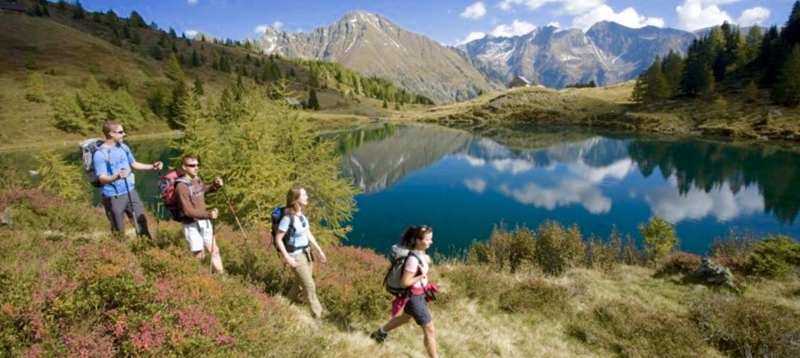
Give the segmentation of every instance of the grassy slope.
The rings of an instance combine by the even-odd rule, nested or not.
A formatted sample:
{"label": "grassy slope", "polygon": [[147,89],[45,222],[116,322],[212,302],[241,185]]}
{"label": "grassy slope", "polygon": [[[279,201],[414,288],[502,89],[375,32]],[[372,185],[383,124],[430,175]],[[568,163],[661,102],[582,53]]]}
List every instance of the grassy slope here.
{"label": "grassy slope", "polygon": [[590,127],[619,129],[668,134],[698,134],[739,138],[784,140],[795,141],[800,140],[800,109],[770,106],[765,91],[759,103],[748,104],[740,93],[729,93],[710,98],[671,100],[658,103],[641,105],[630,102],[633,81],[607,87],[557,90],[536,87],[511,89],[495,93],[489,93],[465,102],[439,107],[416,113],[413,118],[423,121],[442,123],[451,126],[472,130],[480,130],[487,126],[502,128],[508,124],[531,123],[545,125],[577,125]]}
{"label": "grassy slope", "polygon": [[[452,262],[441,262],[430,276],[440,287],[439,300],[431,306],[435,321],[440,352],[446,357],[610,357],[625,354],[635,357],[660,356],[688,356],[723,357],[718,351],[697,340],[697,346],[662,349],[647,342],[648,335],[659,334],[663,320],[685,321],[690,302],[708,291],[699,286],[681,285],[668,278],[656,280],[651,269],[634,266],[622,266],[609,273],[586,269],[572,269],[561,277],[546,277],[536,270],[508,274]],[[238,276],[228,279],[207,275],[208,264],[199,265],[188,255],[177,223],[160,223],[161,247],[142,248],[142,244],[129,239],[127,246],[106,237],[105,219],[99,210],[91,210],[81,203],[68,203],[66,207],[45,210],[45,215],[66,215],[57,210],[81,211],[86,233],[75,232],[61,238],[55,233],[46,234],[34,226],[26,227],[24,214],[16,213],[14,227],[0,229],[0,246],[6,253],[0,260],[0,270],[8,279],[39,277],[59,281],[59,262],[76,260],[79,267],[98,265],[105,268],[95,274],[85,273],[87,287],[100,278],[125,274],[113,265],[124,264],[130,270],[147,273],[138,285],[157,288],[191,282],[203,290],[183,289],[173,292],[175,302],[215,304],[203,310],[211,315],[233,309],[224,315],[229,319],[222,324],[227,332],[244,331],[251,337],[241,336],[234,347],[250,352],[258,346],[261,334],[270,338],[268,350],[289,357],[323,354],[328,357],[424,357],[421,331],[412,323],[391,333],[388,343],[379,346],[368,338],[368,333],[384,322],[384,318],[356,319],[346,326],[329,318],[316,325],[305,306],[291,304],[280,295],[263,298]],[[630,322],[656,332],[634,332],[639,338],[597,336],[585,342],[568,333],[571,327],[582,324],[597,333],[626,329],[610,321],[603,323],[586,318],[599,309],[621,305],[639,308]],[[221,224],[217,229],[217,239],[229,268],[239,265],[246,251],[256,252],[258,259],[268,261],[258,267],[278,265],[276,256],[258,240],[245,243],[238,232]],[[800,281],[795,277],[786,281],[744,282],[745,297],[778,303],[795,311],[800,310],[800,302],[796,294]],[[540,282],[539,288],[528,292],[531,296],[515,303],[519,307],[529,307],[525,300],[535,300],[533,307],[515,312],[501,308],[502,293],[525,286],[527,282]],[[251,310],[256,305],[267,311],[244,317],[232,307],[221,307],[226,297],[235,298]],[[317,269],[317,275],[340,275],[352,269],[346,259],[335,265],[329,263]],[[26,294],[8,299],[4,313],[14,318],[21,297],[30,297]],[[15,291],[50,292],[46,283],[11,287]],[[219,346],[203,352],[209,356],[231,355],[230,346]],[[566,293],[557,301],[541,301],[554,288]],[[79,336],[87,332],[80,326],[61,328]],[[98,247],[105,248],[103,253],[71,257]],[[671,331],[668,325],[663,333],[685,338],[682,332]],[[388,307],[390,301],[383,295],[374,297]],[[102,261],[101,257],[117,257],[111,261]],[[319,291],[332,289],[322,284]],[[62,306],[54,306],[53,310],[62,311]],[[338,255],[332,248],[328,255]],[[54,301],[68,300],[68,295]],[[98,317],[105,317],[102,307]],[[616,345],[606,345],[610,338]],[[248,324],[236,323],[245,318]],[[34,265],[19,265],[23,261]],[[171,310],[163,313],[169,318]]]}
{"label": "grassy slope", "polygon": [[[56,98],[74,95],[81,90],[91,75],[101,82],[119,68],[131,80],[130,91],[143,108],[149,123],[134,134],[138,135],[151,135],[170,131],[164,121],[156,118],[146,106],[146,85],[158,82],[170,83],[163,72],[165,64],[142,53],[158,41],[159,33],[149,29],[140,29],[142,44],[134,48],[126,42],[121,49],[104,40],[112,35],[106,25],[88,20],[77,21],[71,18],[68,12],[60,13],[51,6],[51,18],[41,18],[0,14],[0,99],[4,103],[0,110],[0,123],[3,127],[0,137],[0,147],[24,147],[32,144],[41,145],[41,141],[73,144],[84,136],[63,133],[49,125],[53,115],[51,105]],[[320,120],[320,127],[340,126],[361,121],[369,121],[369,117],[387,117],[392,111],[382,108],[382,101],[360,97],[344,96],[333,88],[317,89],[321,112],[303,111],[304,115]],[[177,40],[178,49],[188,58],[193,49],[206,61],[201,67],[184,66],[188,80],[198,76],[203,82],[206,95],[200,99],[205,105],[209,98],[216,98],[229,83],[236,80],[236,74],[222,73],[211,68],[211,61],[221,50],[229,53],[235,64],[244,63],[246,52],[242,49],[191,40],[191,46],[184,40]],[[308,68],[277,59],[277,63],[281,73],[288,73],[291,67],[296,75],[289,79],[295,96],[301,100],[308,98]],[[33,103],[24,98],[32,70],[25,68],[28,58],[33,58],[37,66],[36,71],[43,74],[47,103]],[[268,62],[266,57],[251,53],[252,62],[257,58]]]}

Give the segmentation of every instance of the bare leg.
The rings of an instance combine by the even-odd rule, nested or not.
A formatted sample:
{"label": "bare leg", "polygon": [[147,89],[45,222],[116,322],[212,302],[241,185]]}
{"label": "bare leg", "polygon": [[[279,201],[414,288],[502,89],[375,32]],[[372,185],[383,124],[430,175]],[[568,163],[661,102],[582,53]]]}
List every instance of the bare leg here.
{"label": "bare leg", "polygon": [[[219,248],[216,244],[216,242],[212,241],[212,245],[208,245],[205,247],[209,250],[211,257],[211,263],[217,273],[223,273],[224,271],[222,262]],[[201,253],[202,255],[202,250]]]}
{"label": "bare leg", "polygon": [[424,344],[428,354],[432,358],[438,358],[437,345],[436,343],[435,330],[433,322],[428,323],[422,326],[424,337]]}
{"label": "bare leg", "polygon": [[406,313],[402,314],[391,319],[382,327],[384,332],[388,333],[390,331],[410,321],[412,317]]}

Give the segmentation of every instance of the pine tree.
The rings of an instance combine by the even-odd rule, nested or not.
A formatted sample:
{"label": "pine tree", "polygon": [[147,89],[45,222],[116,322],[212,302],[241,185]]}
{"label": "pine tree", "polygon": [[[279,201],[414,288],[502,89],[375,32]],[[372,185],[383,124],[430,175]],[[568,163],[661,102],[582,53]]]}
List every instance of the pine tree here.
{"label": "pine tree", "polygon": [[130,94],[127,90],[121,88],[116,90],[111,94],[109,104],[107,111],[109,119],[125,123],[126,127],[132,129],[138,129],[145,121],[142,109],[135,99]]}
{"label": "pine tree", "polygon": [[800,1],[795,1],[790,14],[789,18],[780,33],[780,37],[786,49],[790,49],[800,42]]}
{"label": "pine tree", "polygon": [[800,102],[800,45],[795,45],[786,60],[779,73],[777,82],[773,88],[772,95],[773,101],[784,106],[797,106]]}
{"label": "pine tree", "polygon": [[198,75],[195,75],[194,83],[193,87],[193,91],[197,96],[201,96],[205,94],[203,84]]}
{"label": "pine tree", "polygon": [[172,80],[177,82],[185,80],[185,75],[182,69],[180,62],[177,57],[174,53],[170,53],[170,54],[165,64],[165,75]]}
{"label": "pine tree", "polygon": [[84,19],[86,15],[85,9],[83,7],[80,1],[79,0],[75,0],[74,4],[73,5],[73,19]]}
{"label": "pine tree", "polygon": [[762,83],[765,87],[770,86],[775,83],[778,75],[778,71],[782,68],[785,58],[785,51],[776,26],[772,26],[763,37],[759,49],[759,54],[756,60],[757,67],[763,69],[762,79]]}
{"label": "pine tree", "polygon": [[173,140],[171,147],[176,150],[182,155],[196,155],[204,160],[209,157],[217,150],[219,142],[219,127],[217,123],[211,120],[206,116],[201,115],[199,103],[195,95],[191,93],[187,93],[175,101],[180,101],[179,107],[183,109],[179,118],[175,118],[176,126],[182,129],[184,135],[179,138]]}
{"label": "pine tree", "polygon": [[64,159],[62,155],[57,154],[51,150],[46,150],[35,156],[39,164],[37,171],[41,180],[38,184],[38,189],[52,193],[59,197],[70,200],[89,200],[88,193],[92,193],[88,188],[88,182],[81,177],[82,170],[75,164],[70,164]]}
{"label": "pine tree", "polygon": [[25,98],[29,101],[38,103],[42,103],[46,102],[46,96],[44,88],[44,80],[39,72],[34,72],[30,75],[28,84],[26,90]]}
{"label": "pine tree", "polygon": [[680,83],[684,65],[684,61],[678,53],[670,51],[662,63],[662,71],[666,80],[669,90],[669,97],[676,97],[680,92]]}
{"label": "pine tree", "polygon": [[168,121],[171,128],[178,129],[182,129],[182,123],[186,122],[188,117],[194,109],[192,99],[194,95],[185,81],[181,80],[175,82],[172,94],[172,102],[169,108]]}
{"label": "pine tree", "polygon": [[647,84],[647,89],[645,97],[645,101],[654,101],[668,98],[670,94],[670,89],[666,78],[662,71],[662,64],[659,56],[657,56],[650,68],[647,71],[645,77]]}
{"label": "pine tree", "polygon": [[108,113],[109,101],[107,91],[102,89],[94,77],[90,77],[86,87],[77,95],[78,101],[84,117],[91,127],[92,126],[99,127],[108,120]]}
{"label": "pine tree", "polygon": [[201,64],[199,56],[196,50],[194,49],[192,50],[191,65],[194,67],[199,67]]}
{"label": "pine tree", "polygon": [[320,108],[319,102],[317,96],[316,92],[313,88],[309,90],[308,108],[314,110],[319,110]]}
{"label": "pine tree", "polygon": [[88,131],[90,126],[85,119],[82,111],[75,97],[70,96],[58,99],[52,103],[53,115],[53,126],[58,129],[68,133],[77,133],[84,134]]}
{"label": "pine tree", "polygon": [[136,11],[132,11],[132,12],[129,17],[129,21],[132,26],[140,28],[143,28],[147,26],[145,20]]}

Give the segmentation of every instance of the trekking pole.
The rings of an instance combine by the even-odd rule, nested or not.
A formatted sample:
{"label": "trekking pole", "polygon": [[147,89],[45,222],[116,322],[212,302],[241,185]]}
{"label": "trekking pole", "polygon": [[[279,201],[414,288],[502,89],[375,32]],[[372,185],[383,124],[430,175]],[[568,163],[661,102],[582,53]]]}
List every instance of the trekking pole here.
{"label": "trekking pole", "polygon": [[233,215],[238,226],[242,232],[245,240],[245,244],[247,244],[247,237],[246,233],[243,228],[238,217],[235,212],[231,203],[223,187],[222,186],[221,191],[226,201],[229,208]]}
{"label": "trekking pole", "polygon": [[124,180],[129,200],[128,204],[130,207],[133,219],[133,224],[137,238],[139,238],[140,234],[138,224],[138,218],[136,217],[136,213],[133,204],[131,192],[129,185],[127,181],[127,175],[126,178],[121,178]]}
{"label": "trekking pole", "polygon": [[215,245],[215,239],[213,233],[212,236],[212,243],[211,248],[209,254],[209,273],[210,275],[213,274],[213,256],[214,256],[213,252]]}
{"label": "trekking pole", "polygon": [[[156,242],[159,243],[160,241],[160,220],[162,212],[163,200],[160,195],[156,195],[157,199],[156,210]],[[158,169],[156,183],[157,187],[161,177],[161,169]],[[158,190],[157,193],[160,194],[160,190]]]}

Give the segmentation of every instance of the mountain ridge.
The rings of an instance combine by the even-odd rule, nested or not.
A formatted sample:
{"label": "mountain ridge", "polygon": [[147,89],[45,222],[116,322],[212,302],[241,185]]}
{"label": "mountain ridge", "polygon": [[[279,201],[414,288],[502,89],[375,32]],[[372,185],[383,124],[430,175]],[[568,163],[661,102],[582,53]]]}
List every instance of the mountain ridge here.
{"label": "mountain ridge", "polygon": [[[584,32],[579,29],[561,29],[551,26],[537,27],[527,34],[507,37],[490,35],[456,46],[445,45],[418,34],[403,29],[384,16],[359,10],[350,12],[331,25],[319,27],[309,32],[294,32],[282,31],[270,26],[256,42],[265,53],[340,62],[366,74],[389,78],[402,86],[427,95],[439,102],[461,101],[486,91],[502,88],[518,74],[550,88],[563,88],[572,84],[594,82],[600,85],[610,85],[633,79],[651,64],[657,55],[664,55],[671,51],[683,53],[690,43],[698,34],[677,29],[648,26],[635,29],[610,21],[600,21]],[[427,83],[426,78],[432,78],[439,83]]]}

